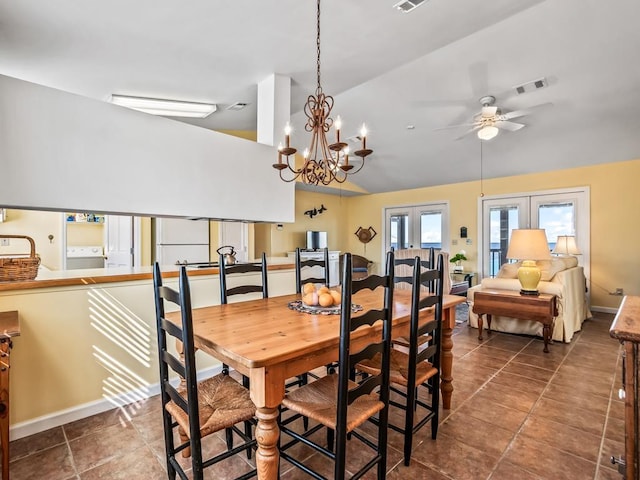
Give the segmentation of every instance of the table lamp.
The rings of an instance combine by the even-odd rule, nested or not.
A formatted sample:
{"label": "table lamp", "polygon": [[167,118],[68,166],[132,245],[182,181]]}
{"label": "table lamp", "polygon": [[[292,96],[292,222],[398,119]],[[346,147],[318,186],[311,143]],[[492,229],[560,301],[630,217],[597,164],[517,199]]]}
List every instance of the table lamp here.
{"label": "table lamp", "polygon": [[576,243],[575,236],[563,236],[561,235],[557,237],[556,245],[551,253],[561,256],[565,256],[580,255],[581,253],[578,248]]}
{"label": "table lamp", "polygon": [[544,229],[514,229],[512,231],[506,258],[513,259],[522,260],[522,265],[518,270],[517,275],[521,285],[520,295],[539,295],[537,287],[541,277],[541,272],[536,264],[536,260],[546,260],[551,259],[550,251],[547,241],[546,234]]}

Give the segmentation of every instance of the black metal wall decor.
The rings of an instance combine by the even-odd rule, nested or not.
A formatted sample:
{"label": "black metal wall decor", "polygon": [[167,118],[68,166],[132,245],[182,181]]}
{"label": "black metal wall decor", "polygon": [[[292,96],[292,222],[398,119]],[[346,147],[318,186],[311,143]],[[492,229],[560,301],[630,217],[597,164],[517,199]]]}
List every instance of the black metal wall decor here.
{"label": "black metal wall decor", "polygon": [[312,218],[317,215],[321,214],[328,209],[326,208],[322,203],[320,208],[315,208],[305,211],[304,214],[309,216],[309,218]]}

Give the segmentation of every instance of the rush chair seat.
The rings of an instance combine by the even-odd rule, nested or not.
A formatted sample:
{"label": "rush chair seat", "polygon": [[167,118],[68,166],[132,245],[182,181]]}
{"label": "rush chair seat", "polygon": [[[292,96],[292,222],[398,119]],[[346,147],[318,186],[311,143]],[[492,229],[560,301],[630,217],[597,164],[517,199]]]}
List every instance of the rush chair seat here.
{"label": "rush chair seat", "polygon": [[[294,439],[281,447],[281,457],[318,480],[326,478],[288,453],[288,449],[300,442],[334,461],[334,479],[339,480],[346,478],[346,455],[348,435],[351,442],[356,440],[373,450],[371,457],[359,471],[353,473],[353,478],[358,478],[371,468],[377,467],[377,479],[384,479],[386,475],[387,423],[389,396],[389,364],[391,345],[391,331],[393,296],[393,252],[388,252],[385,276],[372,275],[363,280],[352,281],[351,254],[345,254],[343,276],[340,331],[339,366],[338,373],[330,374],[285,395],[282,405],[299,414],[281,421],[281,431]],[[383,369],[358,384],[350,379],[350,374],[357,363],[380,354]],[[374,308],[352,315],[352,296],[364,289],[380,292],[380,303]],[[356,429],[374,415],[379,415],[377,443]],[[358,329],[360,334],[370,330],[371,343],[358,352],[351,351],[351,334]],[[319,423],[301,434],[287,426],[301,414]],[[311,440],[312,435],[323,428],[327,428],[327,442],[326,447]],[[377,330],[380,321],[382,328]]]}
{"label": "rush chair seat", "polygon": [[[409,466],[412,452],[413,436],[417,431],[430,421],[432,438],[436,439],[439,419],[440,365],[443,290],[443,256],[439,254],[437,268],[421,272],[421,263],[419,257],[414,258],[409,346],[408,354],[395,349],[391,351],[390,373],[391,390],[403,398],[403,402],[390,401],[390,404],[405,411],[404,427],[389,423],[388,427],[404,435],[404,465]],[[356,369],[367,374],[378,374],[385,367],[379,356],[371,360],[364,360],[357,365]],[[426,282],[434,282],[435,292],[421,295],[420,286]],[[432,309],[433,318],[421,326],[419,325],[420,315],[427,309]],[[430,404],[426,403],[418,398],[419,387],[425,387],[431,398]],[[429,339],[423,344],[419,343],[424,337]]]}
{"label": "rush chair seat", "polygon": [[[249,452],[256,447],[256,441],[236,426],[241,423],[254,422],[255,406],[251,400],[247,389],[230,377],[222,373],[197,383],[190,291],[188,277],[184,266],[179,269],[179,291],[163,285],[160,267],[156,261],[153,272],[159,364],[166,461],[168,478],[172,480],[178,476],[182,479],[202,480],[204,469],[243,451]],[[208,459],[203,459],[202,437],[222,430],[226,432],[227,450]],[[165,318],[165,302],[179,307],[181,320],[179,326]],[[167,347],[167,337],[172,337],[183,344],[182,355],[175,356]],[[180,451],[183,457],[191,457],[192,472],[189,477],[176,457]],[[171,384],[169,376],[171,370],[184,379],[184,384],[176,388]],[[249,479],[257,474],[253,468],[237,479]],[[242,439],[242,443],[234,448],[232,438],[234,432]],[[174,431],[177,427],[181,444],[175,445]]]}

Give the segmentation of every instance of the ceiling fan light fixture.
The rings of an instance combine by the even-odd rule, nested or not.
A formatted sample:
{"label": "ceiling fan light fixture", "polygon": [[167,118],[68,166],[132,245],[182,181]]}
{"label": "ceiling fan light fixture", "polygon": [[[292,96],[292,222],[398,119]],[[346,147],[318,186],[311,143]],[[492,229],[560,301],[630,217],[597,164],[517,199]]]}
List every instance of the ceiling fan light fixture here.
{"label": "ceiling fan light fixture", "polygon": [[497,136],[499,132],[498,128],[492,125],[487,125],[478,130],[477,135],[479,139],[484,140],[490,140]]}

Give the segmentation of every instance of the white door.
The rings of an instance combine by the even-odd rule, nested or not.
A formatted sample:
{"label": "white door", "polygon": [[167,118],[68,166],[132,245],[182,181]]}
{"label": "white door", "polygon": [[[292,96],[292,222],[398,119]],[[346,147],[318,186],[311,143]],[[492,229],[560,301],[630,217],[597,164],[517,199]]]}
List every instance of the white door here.
{"label": "white door", "polygon": [[133,266],[133,247],[134,243],[133,230],[133,217],[127,216],[105,215],[105,268],[116,267],[128,267]]}
{"label": "white door", "polygon": [[220,246],[233,246],[236,253],[236,261],[248,261],[248,224],[244,222],[221,222],[219,230]]}
{"label": "white door", "polygon": [[529,211],[529,197],[514,197],[488,199],[486,196],[482,202],[483,218],[482,243],[483,247],[482,263],[479,267],[484,276],[495,276],[503,263],[507,262],[506,255],[508,248],[511,229],[528,228],[530,222]]}
{"label": "white door", "polygon": [[431,204],[385,208],[385,251],[391,249],[398,250],[412,248],[428,248],[432,247],[447,250],[449,243],[449,236],[448,203],[435,203]]}
{"label": "white door", "polygon": [[545,228],[550,249],[554,248],[558,235],[575,235],[577,245],[582,254],[577,256],[579,265],[583,266],[588,282],[590,275],[590,243],[589,190],[587,186],[574,189],[546,191],[510,196],[486,197],[480,198],[482,217],[480,222],[482,226],[481,267],[482,276],[495,276],[502,264],[506,262],[506,256],[511,230],[515,228]]}

